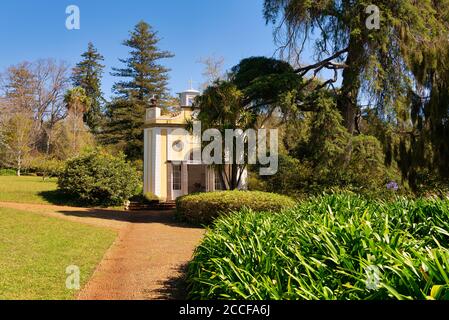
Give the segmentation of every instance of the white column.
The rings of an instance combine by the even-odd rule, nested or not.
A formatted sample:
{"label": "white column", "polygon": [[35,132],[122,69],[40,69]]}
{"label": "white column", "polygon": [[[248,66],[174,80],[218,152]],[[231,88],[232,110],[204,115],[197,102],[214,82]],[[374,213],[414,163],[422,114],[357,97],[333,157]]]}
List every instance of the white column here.
{"label": "white column", "polygon": [[149,160],[149,156],[151,151],[149,143],[150,143],[149,138],[149,129],[144,129],[144,178],[143,176],[144,184],[144,193],[145,193],[149,192],[150,184],[149,186],[150,175]]}
{"label": "white column", "polygon": [[160,175],[161,169],[161,128],[153,128],[152,131],[152,174],[151,189],[153,193],[157,196],[161,197],[161,173]]}
{"label": "white column", "polygon": [[173,198],[173,165],[170,161],[167,166],[167,201],[175,200]]}
{"label": "white column", "polygon": [[182,162],[182,168],[181,173],[182,179],[181,177],[182,190],[182,194],[184,195],[188,194],[188,167],[187,162]]}

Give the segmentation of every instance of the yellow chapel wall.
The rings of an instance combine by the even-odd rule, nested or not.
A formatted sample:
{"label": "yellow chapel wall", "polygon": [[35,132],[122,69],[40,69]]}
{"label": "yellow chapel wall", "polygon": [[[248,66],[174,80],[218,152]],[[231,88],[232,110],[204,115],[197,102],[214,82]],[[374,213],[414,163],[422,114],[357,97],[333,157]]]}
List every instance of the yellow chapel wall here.
{"label": "yellow chapel wall", "polygon": [[[191,119],[192,110],[184,107],[178,116],[171,118],[164,117],[150,118],[147,111],[147,117],[145,123],[145,128],[148,129],[147,134],[147,140],[146,144],[147,148],[145,155],[146,159],[145,163],[146,173],[144,177],[145,181],[144,182],[146,191],[156,194],[155,184],[159,184],[160,188],[160,199],[166,201],[168,196],[168,154],[169,142],[173,142],[177,140],[183,140],[183,135],[171,134],[171,131],[175,128],[184,128],[187,121]],[[187,141],[184,140],[186,144],[182,151],[178,153],[172,151],[172,156],[174,156],[174,161],[184,161],[188,160],[194,144],[190,135],[188,135]],[[159,150],[153,150],[158,144],[154,145],[154,134],[160,134]],[[154,181],[155,177],[154,176],[153,168],[158,171],[159,178],[158,182]],[[156,129],[161,128],[158,133],[150,129]],[[155,164],[160,166],[158,168],[154,168]],[[158,155],[161,159],[155,159]],[[171,138],[167,138],[170,133]]]}
{"label": "yellow chapel wall", "polygon": [[167,138],[168,130],[166,129],[162,129],[161,132],[161,164],[161,170],[160,174],[161,184],[161,196],[162,200],[167,200],[167,188],[168,190],[167,181],[168,168],[167,155]]}

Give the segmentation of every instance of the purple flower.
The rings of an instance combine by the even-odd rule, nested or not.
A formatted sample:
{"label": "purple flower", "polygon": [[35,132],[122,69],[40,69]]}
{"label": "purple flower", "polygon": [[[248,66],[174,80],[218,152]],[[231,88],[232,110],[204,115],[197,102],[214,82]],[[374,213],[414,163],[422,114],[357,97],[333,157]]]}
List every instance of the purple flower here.
{"label": "purple flower", "polygon": [[390,190],[397,191],[399,188],[398,184],[394,181],[390,181],[392,182],[389,182],[386,186],[387,189]]}

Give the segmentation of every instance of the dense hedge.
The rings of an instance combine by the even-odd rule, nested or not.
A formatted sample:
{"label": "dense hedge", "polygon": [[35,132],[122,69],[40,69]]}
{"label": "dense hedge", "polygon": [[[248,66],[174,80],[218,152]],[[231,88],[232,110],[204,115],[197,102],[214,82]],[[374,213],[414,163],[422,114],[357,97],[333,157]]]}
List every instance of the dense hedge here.
{"label": "dense hedge", "polygon": [[37,174],[35,175],[46,177],[57,177],[61,175],[64,171],[65,163],[62,161],[55,159],[48,159],[44,157],[35,157],[31,162],[27,170],[30,173]]}
{"label": "dense hedge", "polygon": [[15,176],[17,175],[17,171],[13,169],[0,168],[0,176]]}
{"label": "dense hedge", "polygon": [[401,200],[391,203],[368,201],[358,197],[340,195],[313,199],[281,214],[264,214],[246,210],[237,215],[233,215],[217,220],[212,230],[208,232],[189,266],[188,275],[190,299],[352,299],[449,299],[449,200],[421,200],[415,201]]}
{"label": "dense hedge", "polygon": [[279,211],[288,208],[292,208],[296,203],[290,198],[286,196],[270,193],[255,191],[224,191],[216,192],[193,194],[178,198],[177,203],[177,210],[178,216],[190,222],[200,224],[208,224],[221,215],[241,210],[243,208],[249,208],[255,211]]}
{"label": "dense hedge", "polygon": [[60,176],[58,181],[58,185],[61,191],[68,195],[78,199],[82,202],[91,205],[99,205],[108,206],[121,205],[127,200],[137,193],[140,183],[140,177],[135,169],[126,161],[124,155],[116,157],[102,152],[93,152],[68,161],[63,172]]}

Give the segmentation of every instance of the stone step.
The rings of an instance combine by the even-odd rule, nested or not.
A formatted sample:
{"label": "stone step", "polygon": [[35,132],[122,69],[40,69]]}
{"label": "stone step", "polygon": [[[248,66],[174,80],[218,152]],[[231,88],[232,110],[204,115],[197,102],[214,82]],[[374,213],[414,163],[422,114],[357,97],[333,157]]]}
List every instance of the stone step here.
{"label": "stone step", "polygon": [[131,211],[148,211],[155,210],[159,211],[168,210],[173,210],[177,207],[175,202],[163,202],[157,203],[157,202],[150,204],[144,204],[135,202],[131,202],[129,209]]}

